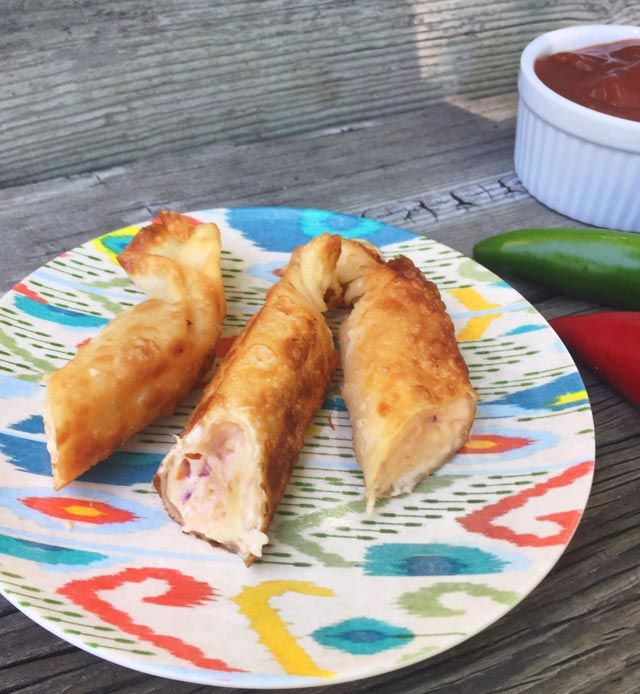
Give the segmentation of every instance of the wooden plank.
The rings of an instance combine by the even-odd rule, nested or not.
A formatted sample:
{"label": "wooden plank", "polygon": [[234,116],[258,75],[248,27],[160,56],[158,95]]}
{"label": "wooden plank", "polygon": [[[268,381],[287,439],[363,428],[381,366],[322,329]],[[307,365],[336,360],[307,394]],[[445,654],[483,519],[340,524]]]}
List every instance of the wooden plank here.
{"label": "wooden plank", "polygon": [[640,7],[632,0],[599,3],[538,1],[534,4],[516,1],[402,0],[344,2],[339,0],[276,0],[219,2],[156,0],[123,1],[11,0],[3,4],[0,26],[0,60],[7,67],[0,75],[0,97],[3,113],[0,135],[0,184],[17,183],[101,168],[163,153],[219,142],[248,142],[422,108],[459,92],[476,98],[514,90],[519,52],[537,34],[566,25],[589,22],[640,22]]}
{"label": "wooden plank", "polygon": [[60,694],[95,694],[99,692],[121,691],[134,692],[171,692],[171,694],[192,694],[205,689],[197,685],[175,682],[149,676],[123,667],[116,666],[80,650],[73,649],[67,652],[50,655],[38,661],[27,662],[0,671],[0,693],[8,692],[26,694],[40,694],[44,691]]}
{"label": "wooden plank", "polygon": [[3,598],[0,602],[0,618],[1,618],[7,615],[15,613],[17,609],[7,601]]}
{"label": "wooden plank", "polygon": [[0,621],[5,646],[0,654],[0,672],[8,666],[32,661],[44,654],[51,655],[55,653],[68,652],[75,650],[75,648],[56,638],[41,628],[34,630],[21,613],[16,612],[7,616],[3,616]]}
{"label": "wooden plank", "polygon": [[[565,225],[568,221],[524,195],[511,170],[514,100],[512,96],[443,104],[426,111],[368,121],[263,143],[208,147],[188,155],[166,155],[133,165],[115,167],[99,172],[0,190],[0,226],[5,242],[0,249],[0,273],[5,287],[52,256],[100,232],[142,220],[164,205],[181,209],[246,204],[281,204],[326,207],[374,217],[426,233],[468,254],[474,242],[494,232],[518,226]],[[638,412],[590,372],[582,370],[594,408],[598,441],[598,458],[591,501],[569,549],[542,584],[504,619],[469,641],[421,665],[360,683],[308,689],[310,693],[338,694],[376,692],[385,694],[435,692],[593,693],[607,691],[635,693],[640,673],[637,646],[640,618],[638,607],[640,553],[637,548],[640,484]],[[150,677],[95,659],[92,655],[73,649],[0,602],[0,632],[6,652],[0,663],[0,691],[40,692],[46,680],[49,690],[83,692],[122,689],[145,692],[202,691],[198,687]],[[592,309],[589,303],[558,296],[524,282],[513,283],[548,317]]]}

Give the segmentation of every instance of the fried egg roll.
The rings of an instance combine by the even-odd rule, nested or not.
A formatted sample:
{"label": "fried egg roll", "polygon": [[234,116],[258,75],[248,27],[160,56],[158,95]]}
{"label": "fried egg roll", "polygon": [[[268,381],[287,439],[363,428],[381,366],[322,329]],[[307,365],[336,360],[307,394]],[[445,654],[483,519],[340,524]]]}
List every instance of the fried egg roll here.
{"label": "fried egg roll", "polygon": [[323,316],[329,297],[339,292],[336,277],[336,265],[340,251],[340,237],[326,234],[293,251],[291,263],[281,273],[281,279],[267,292],[264,306],[251,320],[237,339],[209,385],[181,436],[162,462],[154,482],[170,516],[182,526],[182,530],[238,553],[248,565],[262,554],[262,548],[268,541],[267,530],[303,444],[305,431],[322,403],[325,390],[338,360],[330,330]]}
{"label": "fried egg roll", "polygon": [[340,329],[341,358],[344,375],[342,391],[350,416],[355,454],[364,474],[368,511],[372,509],[377,499],[409,492],[423,479],[455,454],[467,438],[475,415],[477,396],[470,383],[467,368],[456,343],[453,325],[435,284],[427,280],[408,258],[401,256],[385,264],[372,249],[358,247],[358,241],[345,241],[339,274],[342,281],[347,283],[346,301],[356,303]]}
{"label": "fried egg roll", "polygon": [[121,313],[79,350],[70,363],[48,375],[44,413],[45,427],[55,489],[60,489],[106,457],[133,435],[162,414],[170,414],[199,376],[211,365],[226,309],[220,270],[220,237],[218,228],[212,224],[198,224],[173,212],[162,212],[156,222],[140,230],[118,260],[131,279],[149,298]]}

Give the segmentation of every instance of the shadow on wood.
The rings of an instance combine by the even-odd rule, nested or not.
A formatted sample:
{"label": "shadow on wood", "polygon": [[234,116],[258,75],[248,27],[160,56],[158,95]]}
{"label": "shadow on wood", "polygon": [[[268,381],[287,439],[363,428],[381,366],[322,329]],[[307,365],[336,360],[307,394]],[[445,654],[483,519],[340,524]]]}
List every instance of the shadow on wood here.
{"label": "shadow on wood", "polygon": [[[264,142],[239,145],[212,145],[179,155],[167,154],[127,165],[0,190],[0,213],[3,223],[4,242],[0,249],[3,290],[60,252],[107,231],[150,219],[159,209],[167,207],[183,210],[242,205],[279,205],[326,208],[366,216],[428,234],[454,246],[476,238],[466,219],[524,197],[511,173],[514,124],[514,97],[508,96],[472,102],[483,106],[484,116],[461,104],[441,103],[429,109],[358,124],[341,130],[329,129]],[[448,228],[444,237],[438,230]]]}

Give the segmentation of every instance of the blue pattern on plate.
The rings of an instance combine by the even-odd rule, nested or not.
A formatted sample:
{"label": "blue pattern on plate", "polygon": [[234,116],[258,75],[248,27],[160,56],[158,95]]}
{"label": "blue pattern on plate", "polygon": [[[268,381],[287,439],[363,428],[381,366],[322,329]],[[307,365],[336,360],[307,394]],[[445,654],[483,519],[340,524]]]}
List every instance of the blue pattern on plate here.
{"label": "blue pattern on plate", "polygon": [[273,207],[267,208],[235,208],[227,211],[227,221],[232,227],[240,230],[243,234],[265,250],[279,252],[289,252],[308,241],[310,237],[314,237],[326,232],[339,234],[349,237],[365,238],[377,245],[383,245],[406,241],[416,237],[411,233],[401,229],[383,224],[375,220],[313,209],[301,210]]}
{"label": "blue pattern on plate", "polygon": [[459,546],[444,544],[435,544],[389,543],[367,547],[364,571],[366,575],[381,576],[445,576],[469,574],[473,575],[503,572],[508,563],[494,554],[472,546]]}
{"label": "blue pattern on plate", "polygon": [[382,621],[365,617],[361,617],[346,620],[336,624],[320,628],[314,631],[312,635],[315,640],[322,645],[344,651],[354,655],[372,655],[393,648],[404,646],[414,638],[414,634],[406,628],[392,625]]}
{"label": "blue pattern on plate", "polygon": [[68,548],[16,538],[6,535],[0,535],[0,553],[11,556],[51,565],[82,566],[107,559],[107,556],[100,553]]}

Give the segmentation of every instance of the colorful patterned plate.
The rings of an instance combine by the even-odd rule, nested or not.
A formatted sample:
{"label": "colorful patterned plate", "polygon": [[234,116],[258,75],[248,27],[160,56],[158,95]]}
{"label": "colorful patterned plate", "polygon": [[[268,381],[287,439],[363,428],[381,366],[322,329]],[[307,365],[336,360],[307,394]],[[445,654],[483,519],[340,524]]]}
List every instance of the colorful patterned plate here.
{"label": "colorful patterned plate", "polygon": [[213,685],[245,687],[294,687],[351,680],[400,668],[445,650],[487,627],[528,594],[554,565],[572,536],[588,498],[594,459],[593,422],[584,386],[568,353],[543,318],[506,283],[446,246],[374,221],[315,210],[256,208],[194,212],[194,217],[219,224],[223,238],[223,267],[229,310],[219,351],[221,355],[258,307],[289,251],[324,230],[372,240],[390,256],[404,252],[441,288],[481,400],[472,436],[457,456],[412,494],[380,503],[374,518],[364,516],[362,477],[352,452],[348,418],[336,381],[314,423],[272,526],[264,558],[247,569],[237,557],[185,535],[165,515],[149,481],[197,399],[197,392],[171,417],[157,421],[73,485],[56,494],[52,488],[41,415],[43,374],[65,363],[80,344],[140,296],[114,261],[139,227],[111,232],[55,259],[18,284],[1,300],[0,395],[0,582],[3,594],[28,616],[67,641],[111,661],[155,675]]}

